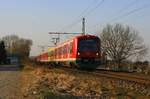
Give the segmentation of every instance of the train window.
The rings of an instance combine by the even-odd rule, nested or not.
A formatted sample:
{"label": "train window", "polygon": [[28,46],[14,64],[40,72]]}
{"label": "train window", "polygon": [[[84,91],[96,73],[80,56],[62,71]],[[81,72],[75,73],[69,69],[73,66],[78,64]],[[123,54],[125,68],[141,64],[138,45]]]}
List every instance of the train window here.
{"label": "train window", "polygon": [[68,46],[66,44],[65,48],[66,50],[65,51],[67,55],[68,52]]}
{"label": "train window", "polygon": [[66,54],[66,46],[64,44],[64,54]]}
{"label": "train window", "polygon": [[73,44],[71,41],[70,46],[70,53],[74,52],[73,51],[73,50],[72,46],[73,48],[72,44]]}
{"label": "train window", "polygon": [[66,47],[68,46],[64,45],[64,54],[68,53],[67,52],[67,48]]}
{"label": "train window", "polygon": [[61,55],[61,46],[59,49],[59,55]]}
{"label": "train window", "polygon": [[97,41],[99,40],[96,39],[80,39],[78,42],[78,51],[97,51],[98,50],[98,46],[96,45],[98,45]]}
{"label": "train window", "polygon": [[62,54],[64,54],[64,45],[62,48]]}
{"label": "train window", "polygon": [[63,54],[65,54],[65,46],[63,46]]}
{"label": "train window", "polygon": [[58,55],[62,54],[61,53],[60,48],[58,48]]}
{"label": "train window", "polygon": [[70,44],[68,44],[67,47],[67,53],[70,53]]}
{"label": "train window", "polygon": [[62,53],[61,49],[62,49],[60,46],[59,51],[59,55],[63,54]]}
{"label": "train window", "polygon": [[56,55],[56,51],[54,49],[53,55],[55,56]]}
{"label": "train window", "polygon": [[51,52],[52,51],[48,52],[48,56],[50,57],[51,56]]}
{"label": "train window", "polygon": [[58,49],[56,49],[55,54],[56,57],[58,53]]}
{"label": "train window", "polygon": [[60,47],[60,55],[64,54],[63,53],[63,49],[64,48]]}
{"label": "train window", "polygon": [[52,52],[54,51],[51,51],[51,55],[52,57],[54,53]]}
{"label": "train window", "polygon": [[66,45],[64,45],[62,50],[63,54],[66,54]]}

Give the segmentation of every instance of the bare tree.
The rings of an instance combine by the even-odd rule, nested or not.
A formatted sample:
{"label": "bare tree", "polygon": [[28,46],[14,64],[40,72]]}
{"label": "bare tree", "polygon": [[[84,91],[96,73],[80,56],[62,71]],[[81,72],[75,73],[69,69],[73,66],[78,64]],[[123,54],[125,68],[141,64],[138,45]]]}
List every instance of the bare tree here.
{"label": "bare tree", "polygon": [[141,37],[140,38],[138,34],[135,30],[128,26],[124,26],[120,24],[116,24],[114,25],[108,25],[105,27],[100,35],[101,38],[103,51],[107,54],[107,56],[113,60],[115,62],[119,64],[123,61],[134,56],[135,57],[139,56],[143,56],[145,53],[146,55],[147,49],[143,43],[143,41]]}
{"label": "bare tree", "polygon": [[0,64],[3,63],[3,64],[6,63],[6,59],[7,53],[5,49],[5,46],[4,41],[0,41]]}
{"label": "bare tree", "polygon": [[6,36],[2,38],[5,42],[7,46],[7,51],[10,53],[18,54],[19,56],[24,57],[28,57],[30,53],[32,42],[32,41],[28,39],[20,38],[18,36],[14,35],[8,35],[10,36]]}

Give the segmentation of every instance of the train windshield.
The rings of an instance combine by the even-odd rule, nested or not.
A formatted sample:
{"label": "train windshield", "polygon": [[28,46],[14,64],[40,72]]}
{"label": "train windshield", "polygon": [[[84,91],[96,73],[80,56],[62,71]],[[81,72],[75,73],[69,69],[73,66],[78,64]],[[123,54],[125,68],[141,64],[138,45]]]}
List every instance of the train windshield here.
{"label": "train windshield", "polygon": [[78,46],[78,51],[97,51],[98,50],[97,41],[99,40],[95,39],[81,39],[80,41],[79,39]]}

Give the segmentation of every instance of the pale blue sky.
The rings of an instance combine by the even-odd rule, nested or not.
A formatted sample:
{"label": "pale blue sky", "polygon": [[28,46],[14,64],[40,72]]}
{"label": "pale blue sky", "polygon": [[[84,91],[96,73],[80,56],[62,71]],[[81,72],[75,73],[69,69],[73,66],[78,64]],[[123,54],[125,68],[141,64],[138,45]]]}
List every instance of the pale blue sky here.
{"label": "pale blue sky", "polygon": [[[31,53],[31,55],[36,55],[42,50],[37,46],[40,45],[51,45],[51,42],[50,35],[47,33],[51,31],[72,32],[81,32],[81,22],[76,22],[84,16],[85,16],[86,20],[86,28],[87,33],[91,34],[96,33],[96,32],[101,30],[107,23],[113,24],[114,23],[120,23],[131,26],[141,33],[138,35],[142,36],[147,46],[150,47],[150,39],[149,41],[150,33],[150,1],[148,0],[104,0],[104,1],[100,6],[99,3],[103,1],[101,0],[0,0],[0,37],[7,35],[14,34],[21,36],[19,37],[29,38],[33,40],[33,45]],[[123,15],[133,10],[142,7],[145,6],[145,8],[138,11],[127,16],[123,17],[122,15]],[[76,24],[71,27],[62,28],[68,25],[73,22],[74,24]],[[63,39],[67,39],[64,37],[69,37],[64,35]],[[117,18],[116,20],[110,21],[115,18]],[[82,11],[87,11],[87,12],[82,13],[84,12]],[[88,7],[88,9],[86,10],[85,9]]]}

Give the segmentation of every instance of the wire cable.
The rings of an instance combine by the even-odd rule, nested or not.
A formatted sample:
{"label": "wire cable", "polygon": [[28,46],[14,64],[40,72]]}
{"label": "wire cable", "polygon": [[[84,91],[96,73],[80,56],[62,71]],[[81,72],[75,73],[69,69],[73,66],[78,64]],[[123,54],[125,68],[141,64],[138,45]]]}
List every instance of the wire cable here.
{"label": "wire cable", "polygon": [[[134,1],[130,3],[126,6],[125,6],[117,12],[119,14],[123,12],[128,8],[136,4],[138,0],[134,0]],[[96,24],[88,28],[92,28],[97,26],[100,22]],[[117,14],[113,15],[114,16]],[[113,16],[109,17],[110,18]]]}
{"label": "wire cable", "polygon": [[94,13],[94,9],[95,10],[103,4],[105,0],[101,0],[95,7],[87,12],[84,16],[84,17],[92,13],[93,11]]}
{"label": "wire cable", "polygon": [[70,24],[63,27],[60,31],[61,31],[67,28],[71,28],[80,22],[81,22],[82,18],[83,15],[86,14],[87,11],[89,10],[90,6],[97,2],[97,0],[93,0],[83,11],[79,14],[80,15],[76,17],[78,18],[74,19],[76,20],[70,23]]}
{"label": "wire cable", "polygon": [[[137,1],[139,0],[134,0],[134,1],[130,3],[126,6],[125,6],[116,13],[119,14],[123,12],[137,3],[139,3]],[[114,17],[116,15],[115,13]]]}
{"label": "wire cable", "polygon": [[91,13],[95,11],[93,10],[95,10],[103,4],[105,0],[101,0],[96,6],[91,9],[89,9],[91,5],[95,3],[97,0],[94,0],[91,4],[90,2],[90,6],[89,4],[88,6],[78,17],[80,18],[76,21],[75,21],[72,23],[61,29],[61,31],[67,28],[69,28],[69,29],[76,25],[80,22],[81,22],[82,18],[88,16],[90,15],[88,14],[92,14]]}
{"label": "wire cable", "polygon": [[143,6],[132,10],[126,13],[115,18],[109,21],[110,22],[115,21],[119,19],[130,15],[134,13],[139,11],[148,7],[150,7],[150,4],[147,4]]}
{"label": "wire cable", "polygon": [[[138,8],[132,9],[134,10],[128,11],[128,12],[114,18],[106,22],[107,23],[115,21],[119,19],[130,15],[141,10],[146,8],[149,7],[150,4],[146,4],[143,6]],[[90,28],[95,27],[99,25],[99,23],[95,25],[91,27],[88,28]]]}

